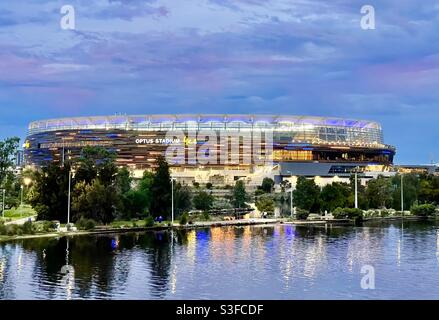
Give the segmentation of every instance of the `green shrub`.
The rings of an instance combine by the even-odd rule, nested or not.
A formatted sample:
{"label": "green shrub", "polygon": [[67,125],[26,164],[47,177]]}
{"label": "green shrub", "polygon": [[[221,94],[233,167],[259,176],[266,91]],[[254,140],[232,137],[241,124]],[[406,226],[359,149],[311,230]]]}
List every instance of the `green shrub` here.
{"label": "green shrub", "polygon": [[332,213],[335,219],[352,219],[356,220],[364,218],[363,217],[363,212],[361,209],[355,208],[341,208],[339,207],[335,209],[333,213]]}
{"label": "green shrub", "polygon": [[410,210],[411,214],[418,216],[423,217],[431,216],[435,214],[436,208],[434,205],[430,204],[423,204],[419,205],[416,205],[412,206]]}
{"label": "green shrub", "polygon": [[187,213],[183,213],[181,216],[179,221],[180,225],[186,225],[188,222],[188,218],[189,218]]}
{"label": "green shrub", "polygon": [[390,211],[385,209],[383,209],[382,211],[381,209],[380,216],[383,217],[388,217],[390,215]]}
{"label": "green shrub", "polygon": [[145,220],[145,227],[150,227],[154,226],[154,218],[152,216],[148,216]]}
{"label": "green shrub", "polygon": [[33,223],[30,221],[26,221],[22,226],[22,230],[23,234],[34,234],[35,232],[34,228],[33,227]]}
{"label": "green shrub", "polygon": [[210,216],[209,212],[205,211],[202,216],[203,220],[207,221],[210,220]]}
{"label": "green shrub", "polygon": [[89,219],[81,217],[77,222],[76,225],[79,230],[92,230],[96,227],[96,223],[93,219]]}
{"label": "green shrub", "polygon": [[308,218],[309,214],[310,214],[308,210],[303,209],[299,208],[297,208],[296,211],[296,218],[299,220],[306,220]]}
{"label": "green shrub", "polygon": [[0,222],[0,235],[5,235],[7,234],[7,230],[5,224],[4,226],[4,222]]}
{"label": "green shrub", "polygon": [[18,235],[22,235],[23,233],[22,227],[18,225],[14,224],[11,224],[6,226],[6,235],[13,236]]}

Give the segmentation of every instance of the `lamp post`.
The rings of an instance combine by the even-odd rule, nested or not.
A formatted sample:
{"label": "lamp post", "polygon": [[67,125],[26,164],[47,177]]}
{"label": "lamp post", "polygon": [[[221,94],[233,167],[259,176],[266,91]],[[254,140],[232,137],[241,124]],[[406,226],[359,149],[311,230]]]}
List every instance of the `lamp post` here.
{"label": "lamp post", "polygon": [[358,173],[359,167],[357,166],[354,171],[354,176],[355,176],[354,180],[355,204],[355,208],[358,209]]}
{"label": "lamp post", "polygon": [[401,213],[403,217],[404,215],[404,204],[403,200],[404,202],[403,189],[403,175],[401,172]]}
{"label": "lamp post", "polygon": [[[294,213],[293,206],[293,184],[292,179],[291,179],[290,184],[290,214],[292,219],[293,217],[293,211]],[[292,178],[292,173],[291,171],[287,171],[287,173],[291,176],[289,177]]]}
{"label": "lamp post", "polygon": [[174,178],[171,177],[171,208],[171,226],[175,225],[174,224]]}
{"label": "lamp post", "polygon": [[74,172],[71,168],[69,171],[68,186],[68,202],[67,219],[67,225],[71,224],[70,223],[70,219],[71,203],[71,188],[72,178],[74,178]]}
{"label": "lamp post", "polygon": [[20,207],[24,206],[23,205],[23,192],[24,188],[22,184],[20,187],[21,191],[21,196]]}
{"label": "lamp post", "polygon": [[32,181],[30,178],[27,177],[23,179],[23,180],[24,185],[23,186],[23,184],[20,186],[21,190],[21,206],[23,206],[23,198],[24,186],[28,187]]}
{"label": "lamp post", "polygon": [[5,194],[6,190],[4,188],[2,191],[3,195],[2,204],[2,215],[4,219],[5,209]]}

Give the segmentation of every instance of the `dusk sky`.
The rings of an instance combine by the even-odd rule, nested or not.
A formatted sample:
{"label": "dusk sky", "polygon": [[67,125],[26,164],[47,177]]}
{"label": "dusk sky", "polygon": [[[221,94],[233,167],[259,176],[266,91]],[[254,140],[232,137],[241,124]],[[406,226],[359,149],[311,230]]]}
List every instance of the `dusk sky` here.
{"label": "dusk sky", "polygon": [[[439,160],[439,4],[432,1],[386,0],[382,1],[358,0],[141,0],[3,0],[0,4],[0,76],[1,138],[16,135],[24,139],[29,121],[56,117],[123,114],[175,113],[252,113],[330,116],[376,120],[383,125],[385,142],[397,146],[396,163],[412,163],[423,164]],[[61,7],[68,4],[75,8],[76,30],[64,30],[60,27]],[[375,9],[375,30],[363,30],[360,25],[362,5],[372,5]]]}

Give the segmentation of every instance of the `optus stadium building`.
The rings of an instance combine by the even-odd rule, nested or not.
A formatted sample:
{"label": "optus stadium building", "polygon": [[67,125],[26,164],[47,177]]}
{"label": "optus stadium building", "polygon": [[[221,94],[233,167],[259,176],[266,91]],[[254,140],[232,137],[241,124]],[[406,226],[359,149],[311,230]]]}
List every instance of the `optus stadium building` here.
{"label": "optus stadium building", "polygon": [[271,177],[278,181],[285,177],[299,176],[318,177],[322,179],[347,179],[354,170],[362,172],[364,177],[373,172],[386,172],[392,166],[395,148],[384,143],[382,128],[378,122],[337,118],[282,115],[235,115],[199,114],[201,115],[122,115],[68,118],[37,121],[30,124],[25,146],[26,165],[41,167],[50,162],[60,162],[80,156],[82,149],[87,146],[96,146],[103,147],[115,153],[117,164],[131,169],[134,174],[140,176],[144,170],[153,170],[158,156],[165,156],[170,164],[173,177],[189,183],[195,181],[202,183],[232,184],[236,179],[245,179],[248,184],[259,184],[264,177]]}

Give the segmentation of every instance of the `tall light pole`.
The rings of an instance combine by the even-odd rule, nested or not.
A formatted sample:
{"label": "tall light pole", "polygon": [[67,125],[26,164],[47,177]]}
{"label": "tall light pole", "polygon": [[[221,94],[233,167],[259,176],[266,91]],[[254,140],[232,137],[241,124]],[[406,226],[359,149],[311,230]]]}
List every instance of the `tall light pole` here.
{"label": "tall light pole", "polygon": [[401,212],[403,217],[404,213],[404,204],[403,200],[404,202],[403,189],[403,175],[401,172]]}
{"label": "tall light pole", "polygon": [[3,191],[3,195],[2,206],[2,215],[4,219],[5,211],[5,194],[6,190],[5,189],[1,190]]}
{"label": "tall light pole", "polygon": [[171,209],[172,207],[171,216],[171,226],[175,225],[174,224],[174,178],[171,177],[171,190],[172,188],[171,195]]}
{"label": "tall light pole", "polygon": [[20,186],[21,192],[21,200],[20,205],[22,208],[23,204],[23,194],[24,186],[22,185]]}
{"label": "tall light pole", "polygon": [[72,172],[70,168],[69,172],[68,187],[68,203],[67,220],[67,225],[71,224],[70,223],[70,219],[71,201],[71,188]]}
{"label": "tall light pole", "polygon": [[358,178],[358,167],[356,167],[354,172],[355,174],[354,184],[356,185],[354,187],[355,191],[355,208],[358,209],[358,180],[357,182]]}
{"label": "tall light pole", "polygon": [[291,171],[287,171],[287,172],[290,176],[290,181],[291,179],[290,184],[290,213],[292,219],[293,217],[293,212],[294,214],[293,205],[293,186],[292,177],[292,173]]}

